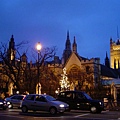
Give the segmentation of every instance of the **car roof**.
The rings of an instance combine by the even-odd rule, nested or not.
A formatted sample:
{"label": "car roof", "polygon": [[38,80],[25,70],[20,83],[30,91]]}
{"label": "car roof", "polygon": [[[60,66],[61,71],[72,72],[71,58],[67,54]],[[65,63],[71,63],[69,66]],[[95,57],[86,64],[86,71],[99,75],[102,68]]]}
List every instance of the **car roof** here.
{"label": "car roof", "polygon": [[46,96],[50,96],[53,97],[53,96],[46,94],[28,94],[27,96],[31,95],[36,96],[38,95],[46,97]]}
{"label": "car roof", "polygon": [[29,94],[26,96],[32,95],[37,96],[35,95],[45,96],[49,96],[51,95],[43,94]]}
{"label": "car roof", "polygon": [[25,97],[27,95],[19,94],[12,94],[14,95],[10,95],[10,96],[6,98],[10,98],[16,96],[21,96]]}
{"label": "car roof", "polygon": [[22,94],[14,94],[9,97],[14,96],[26,96]]}
{"label": "car roof", "polygon": [[78,91],[74,90],[71,90],[67,91],[63,91],[59,93],[70,93],[68,92],[75,93],[86,93],[83,91]]}
{"label": "car roof", "polygon": [[40,95],[38,94],[27,94],[30,95]]}

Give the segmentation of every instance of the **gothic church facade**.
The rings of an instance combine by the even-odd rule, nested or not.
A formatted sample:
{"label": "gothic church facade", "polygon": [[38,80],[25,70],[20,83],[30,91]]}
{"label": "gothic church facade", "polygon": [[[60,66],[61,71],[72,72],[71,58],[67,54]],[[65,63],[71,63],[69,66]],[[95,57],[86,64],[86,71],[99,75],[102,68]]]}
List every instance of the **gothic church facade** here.
{"label": "gothic church facade", "polygon": [[[49,64],[48,66],[52,68],[54,66],[57,70],[56,69],[56,73],[58,73],[62,74],[62,69],[64,68],[66,69],[67,77],[68,75],[68,80],[70,83],[70,85],[74,85],[75,90],[76,89],[80,89],[85,90],[83,89],[90,88],[88,89],[92,88],[97,87],[97,86],[100,81],[101,70],[100,67],[100,58],[92,58],[90,59],[80,56],[78,52],[77,51],[77,47],[79,47],[81,46],[78,46],[76,40],[74,35],[74,37],[72,45],[70,39],[69,34],[69,30],[67,33],[67,38],[65,44],[65,50],[64,48],[62,57],[61,61],[61,64],[56,64],[56,67],[55,66],[55,64]],[[60,73],[59,70],[57,68],[60,68]],[[63,67],[60,67],[61,66]]]}
{"label": "gothic church facade", "polygon": [[[64,67],[66,70],[67,75],[70,86],[73,85],[73,88],[76,89],[80,90],[84,90],[87,88],[92,88],[97,87],[97,86],[100,81],[101,70],[100,65],[100,58],[93,58],[93,57],[89,59],[84,57],[80,56],[76,48],[81,46],[78,46],[76,40],[74,35],[74,37],[72,45],[70,39],[69,34],[69,30],[67,33],[67,38],[65,44],[65,49],[63,50],[63,54],[61,59],[60,60],[59,56],[55,56],[53,61],[47,63],[47,67],[52,70],[53,70],[55,75],[59,75],[60,76],[63,72]],[[13,35],[12,36],[9,43],[8,54],[8,58],[11,60],[12,64],[15,64],[15,44],[14,40]],[[30,67],[33,67],[33,69],[36,69],[37,67],[38,66],[32,63],[33,62],[28,63],[27,58],[27,57],[24,52],[24,54],[21,57],[22,62],[23,66],[30,64]],[[13,85],[12,87],[10,83],[8,90],[10,95],[11,94],[12,94]],[[59,79],[61,79],[60,77]],[[70,89],[69,87],[68,89]],[[3,77],[4,79],[4,76]]]}

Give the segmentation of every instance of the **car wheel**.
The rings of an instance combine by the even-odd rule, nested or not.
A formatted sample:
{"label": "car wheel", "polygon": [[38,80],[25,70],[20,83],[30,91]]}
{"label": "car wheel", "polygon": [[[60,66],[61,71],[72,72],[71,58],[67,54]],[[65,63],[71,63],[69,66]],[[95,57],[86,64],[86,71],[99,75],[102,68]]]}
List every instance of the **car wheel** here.
{"label": "car wheel", "polygon": [[53,115],[57,113],[57,109],[55,107],[51,107],[49,111],[51,112],[49,113]]}
{"label": "car wheel", "polygon": [[12,103],[11,102],[8,106],[8,108],[12,109],[13,107]]}
{"label": "car wheel", "polygon": [[93,106],[90,108],[90,112],[93,113],[97,113],[97,107],[96,106]]}
{"label": "car wheel", "polygon": [[25,106],[22,107],[22,112],[25,113],[29,112],[28,111],[28,108]]}

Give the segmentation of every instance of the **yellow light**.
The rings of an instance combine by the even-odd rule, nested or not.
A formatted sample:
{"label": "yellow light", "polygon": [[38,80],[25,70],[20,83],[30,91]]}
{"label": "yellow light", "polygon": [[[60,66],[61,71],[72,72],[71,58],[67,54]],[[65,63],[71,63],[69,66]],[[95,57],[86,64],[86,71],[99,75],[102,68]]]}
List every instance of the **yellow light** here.
{"label": "yellow light", "polygon": [[42,46],[39,41],[36,46],[36,48],[39,52],[41,50]]}

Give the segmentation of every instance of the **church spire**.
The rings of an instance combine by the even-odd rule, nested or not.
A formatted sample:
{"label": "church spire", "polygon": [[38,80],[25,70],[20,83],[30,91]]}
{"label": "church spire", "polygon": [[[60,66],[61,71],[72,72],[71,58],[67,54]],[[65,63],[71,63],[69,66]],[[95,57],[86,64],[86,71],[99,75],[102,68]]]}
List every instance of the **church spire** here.
{"label": "church spire", "polygon": [[117,27],[117,40],[116,44],[119,45],[120,45],[119,34],[118,29],[118,25]]}
{"label": "church spire", "polygon": [[106,66],[109,68],[110,68],[110,64],[109,59],[107,53],[108,52],[106,52],[105,65]]}
{"label": "church spire", "polygon": [[67,37],[65,45],[65,48],[63,52],[63,57],[62,62],[64,65],[70,56],[72,52],[71,49],[71,44],[69,36],[69,31],[67,31]]}
{"label": "church spire", "polygon": [[76,53],[77,53],[77,46],[75,36],[74,37],[74,41],[72,47],[72,51]]}
{"label": "church spire", "polygon": [[65,48],[67,50],[71,50],[71,44],[69,36],[69,31],[67,31],[67,38]]}
{"label": "church spire", "polygon": [[10,39],[8,53],[8,59],[13,63],[11,64],[15,64],[15,44],[13,34]]}
{"label": "church spire", "polygon": [[13,35],[12,34],[9,44],[9,49],[13,49],[14,51],[15,47],[15,44]]}
{"label": "church spire", "polygon": [[67,31],[67,40],[69,40],[69,31]]}

